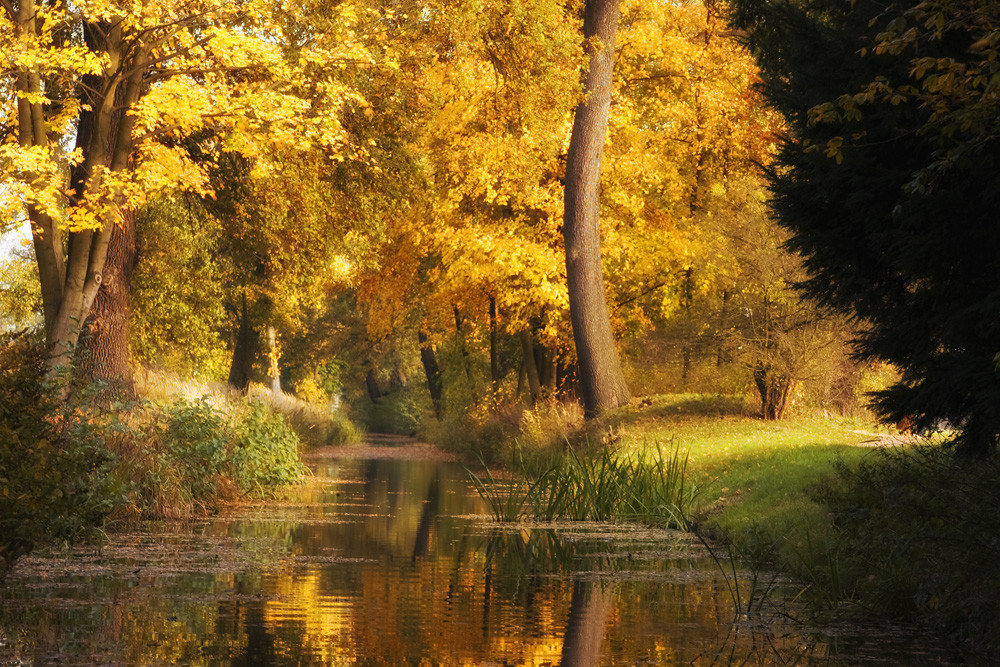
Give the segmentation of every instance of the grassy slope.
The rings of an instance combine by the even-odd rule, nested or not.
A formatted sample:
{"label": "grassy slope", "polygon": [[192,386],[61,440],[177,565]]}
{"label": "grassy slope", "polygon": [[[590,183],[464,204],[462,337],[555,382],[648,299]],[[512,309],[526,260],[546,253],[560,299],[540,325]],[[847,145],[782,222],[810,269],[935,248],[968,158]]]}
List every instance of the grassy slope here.
{"label": "grassy slope", "polygon": [[839,461],[852,467],[872,451],[856,445],[872,439],[873,425],[839,418],[792,417],[778,422],[766,422],[750,415],[739,402],[723,397],[680,395],[657,397],[640,409],[631,408],[606,416],[600,427],[614,432],[626,451],[642,450],[656,442],[677,444],[689,454],[688,475],[699,491],[691,513],[698,527],[731,540],[739,551],[748,556],[779,560],[784,566],[802,576],[836,580],[836,573],[817,572],[817,567],[828,569],[835,541],[826,508],[813,497],[817,484],[835,477],[835,466]]}

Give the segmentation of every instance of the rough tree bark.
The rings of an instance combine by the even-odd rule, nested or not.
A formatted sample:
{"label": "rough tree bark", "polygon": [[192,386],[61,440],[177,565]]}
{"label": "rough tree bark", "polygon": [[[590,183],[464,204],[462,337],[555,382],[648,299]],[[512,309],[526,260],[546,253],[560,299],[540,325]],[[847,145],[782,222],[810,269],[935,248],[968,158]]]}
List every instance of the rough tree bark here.
{"label": "rough tree bark", "polygon": [[[40,278],[48,353],[48,377],[55,380],[69,367],[82,331],[104,281],[110,242],[115,229],[130,224],[130,213],[122,208],[122,198],[118,192],[106,192],[106,174],[128,170],[133,146],[133,116],[124,112],[139,100],[146,84],[142,78],[149,58],[147,46],[126,43],[119,24],[86,22],[83,27],[84,40],[90,50],[103,56],[109,65],[102,74],[85,76],[81,102],[84,110],[80,115],[76,144],[82,151],[83,161],[74,167],[70,176],[71,192],[67,200],[68,210],[97,212],[99,228],[72,232],[66,240],[68,255],[56,220],[35,206],[27,207]],[[45,117],[40,67],[31,67],[15,73],[15,87],[18,94],[18,140],[21,147],[50,148],[51,142]],[[30,36],[38,34],[35,1],[21,0],[15,13],[11,5],[6,8],[15,18],[19,34]],[[109,319],[111,310],[123,305],[115,295],[109,293],[98,328],[99,332],[113,326]],[[112,361],[111,369],[127,366],[127,347],[117,346],[108,353],[124,356]],[[135,253],[125,253],[119,264],[119,277],[126,277]],[[124,228],[125,240],[131,232]]]}
{"label": "rough tree bark", "polygon": [[83,370],[88,377],[108,380],[113,384],[111,391],[118,396],[130,396],[135,393],[129,354],[129,331],[128,322],[130,309],[129,286],[136,259],[136,239],[135,216],[134,211],[124,211],[122,224],[114,226],[109,243],[101,287],[94,300],[81,342],[84,349]]}
{"label": "rough tree bark", "polygon": [[585,72],[585,101],[577,106],[568,154],[565,184],[564,232],[570,309],[578,362],[578,376],[586,416],[591,419],[606,410],[627,404],[631,398],[622,371],[609,318],[600,257],[599,202],[600,171],[611,99],[615,36],[619,13],[618,0],[586,0],[583,31],[589,63]]}

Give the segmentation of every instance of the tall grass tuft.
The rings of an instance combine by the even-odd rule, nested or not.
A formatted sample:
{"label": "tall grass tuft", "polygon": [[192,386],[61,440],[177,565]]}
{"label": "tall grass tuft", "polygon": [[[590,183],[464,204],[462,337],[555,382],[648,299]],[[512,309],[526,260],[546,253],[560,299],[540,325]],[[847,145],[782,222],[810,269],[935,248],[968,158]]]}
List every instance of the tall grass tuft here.
{"label": "tall grass tuft", "polygon": [[[466,468],[477,490],[489,508],[493,518],[500,522],[517,522],[529,517],[531,503],[531,499],[538,481],[525,474],[514,474],[509,478],[497,479],[487,465],[481,453],[478,460],[484,471],[482,477]],[[519,448],[514,448],[510,470],[524,472],[528,467]]]}
{"label": "tall grass tuft", "polygon": [[529,518],[548,521],[563,520],[632,521],[686,528],[686,515],[694,495],[694,489],[686,479],[687,455],[675,445],[672,454],[666,453],[659,443],[653,456],[634,455],[618,456],[606,448],[594,458],[582,457],[571,450],[544,469],[527,462],[519,450],[515,450],[511,465],[512,480],[497,480],[485,465],[485,480],[472,473],[473,482],[497,519],[503,521],[517,521]]}

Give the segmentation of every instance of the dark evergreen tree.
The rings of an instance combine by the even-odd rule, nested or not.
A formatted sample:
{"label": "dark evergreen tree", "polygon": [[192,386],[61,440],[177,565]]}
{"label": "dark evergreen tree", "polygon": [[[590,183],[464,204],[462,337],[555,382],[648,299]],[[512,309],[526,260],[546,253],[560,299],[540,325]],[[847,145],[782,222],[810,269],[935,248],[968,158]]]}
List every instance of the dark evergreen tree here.
{"label": "dark evergreen tree", "polygon": [[958,451],[981,457],[995,451],[1000,427],[1000,154],[998,35],[998,3],[970,0],[887,3],[868,0],[732,0],[732,21],[758,59],[765,96],[788,120],[789,130],[769,171],[776,220],[793,233],[788,248],[804,255],[808,278],[801,287],[822,304],[855,315],[861,328],[856,347],[860,357],[886,359],[902,371],[900,383],[874,396],[874,407],[885,420],[914,419],[918,428],[931,426],[941,418],[961,427]]}

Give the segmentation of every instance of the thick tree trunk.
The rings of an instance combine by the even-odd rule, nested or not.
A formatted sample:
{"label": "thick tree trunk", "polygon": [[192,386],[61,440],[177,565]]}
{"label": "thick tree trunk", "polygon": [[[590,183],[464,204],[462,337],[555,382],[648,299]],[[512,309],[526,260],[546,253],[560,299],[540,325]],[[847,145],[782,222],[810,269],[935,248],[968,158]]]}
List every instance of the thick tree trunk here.
{"label": "thick tree trunk", "polygon": [[91,378],[105,380],[113,384],[112,391],[119,396],[130,396],[134,394],[133,378],[129,355],[129,286],[136,259],[136,232],[134,211],[125,211],[121,225],[115,225],[110,238],[101,286],[94,300],[81,343],[84,350],[83,361],[85,375]]}
{"label": "thick tree trunk", "polygon": [[586,0],[584,14],[584,36],[590,61],[585,74],[585,101],[577,107],[568,155],[565,185],[564,230],[570,310],[578,362],[579,379],[586,417],[594,417],[605,410],[629,403],[630,395],[621,368],[610,323],[600,256],[599,198],[601,164],[610,106],[614,63],[614,43],[618,20],[618,0]]}
{"label": "thick tree trunk", "polygon": [[[130,211],[122,209],[124,197],[119,191],[105,192],[105,174],[130,170],[134,117],[126,112],[139,100],[146,86],[143,75],[149,52],[145,46],[125,45],[120,25],[84,23],[83,32],[89,50],[106,58],[116,68],[108,73],[86,76],[76,141],[84,160],[71,168],[67,203],[68,214],[81,213],[95,228],[70,233],[67,259],[63,261],[63,244],[53,219],[33,203],[28,206],[43,298],[48,354],[48,379],[60,379],[71,364],[82,331],[105,279],[110,240],[118,226],[131,227]],[[125,333],[110,333],[126,321],[128,280],[134,255],[125,242],[125,254],[111,268],[115,292],[123,288],[125,299],[118,293],[105,294],[96,331],[97,356],[105,355],[107,372],[114,374],[127,367],[127,345],[100,342],[105,333],[117,337]],[[33,101],[41,89],[40,72],[31,69],[18,72],[14,82],[18,93],[19,145],[48,149],[49,142],[42,103]],[[25,0],[19,4],[17,20],[19,33],[30,35],[37,33],[35,2]],[[133,233],[124,229],[124,239]]]}
{"label": "thick tree trunk", "polygon": [[440,420],[443,415],[443,394],[441,384],[441,374],[434,347],[429,342],[428,337],[424,331],[418,331],[418,339],[420,346],[420,354],[436,416]]}

